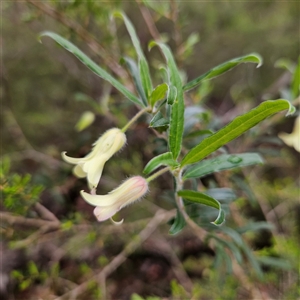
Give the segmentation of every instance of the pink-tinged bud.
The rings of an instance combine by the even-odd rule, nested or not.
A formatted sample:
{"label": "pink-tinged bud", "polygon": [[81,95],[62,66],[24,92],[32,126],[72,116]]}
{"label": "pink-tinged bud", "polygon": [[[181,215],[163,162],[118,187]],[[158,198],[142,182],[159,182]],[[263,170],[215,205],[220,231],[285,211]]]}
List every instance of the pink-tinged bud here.
{"label": "pink-tinged bud", "polygon": [[62,157],[66,162],[77,165],[73,168],[73,172],[76,176],[80,178],[87,177],[88,184],[90,189],[97,187],[101,177],[104,166],[107,160],[108,160],[125,145],[126,141],[126,136],[120,129],[116,128],[112,128],[104,133],[93,145],[94,146],[91,152],[86,156],[82,158],[73,158],[66,155],[66,151],[62,153]]}
{"label": "pink-tinged bud", "polygon": [[136,176],[130,178],[124,182],[117,188],[112,191],[106,195],[92,195],[85,192],[81,190],[81,195],[85,201],[94,206],[96,206],[94,213],[98,221],[102,221],[106,220],[110,218],[114,215],[121,209],[126,206],[134,202],[142,197],[147,193],[148,189],[148,184],[145,178],[140,176]]}

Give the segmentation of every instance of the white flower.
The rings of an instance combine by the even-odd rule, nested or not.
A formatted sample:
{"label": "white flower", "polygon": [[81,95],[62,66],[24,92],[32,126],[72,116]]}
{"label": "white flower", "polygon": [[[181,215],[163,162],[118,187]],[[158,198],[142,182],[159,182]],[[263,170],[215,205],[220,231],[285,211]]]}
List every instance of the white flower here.
{"label": "white flower", "polygon": [[103,221],[109,219],[124,207],[134,202],[146,194],[148,190],[148,184],[145,178],[139,176],[135,176],[130,178],[124,182],[118,187],[106,195],[92,195],[87,193],[83,191],[80,192],[82,197],[86,201],[90,204],[97,207],[94,210],[94,214],[99,221]]}
{"label": "white flower", "polygon": [[282,132],[278,134],[279,138],[283,140],[288,146],[293,147],[294,147],[296,151],[300,152],[300,116],[298,116],[295,121],[294,125],[293,132],[289,134],[285,133]]}
{"label": "white flower", "polygon": [[111,157],[123,147],[126,142],[126,136],[120,129],[116,128],[112,128],[104,133],[93,145],[94,146],[91,152],[86,156],[82,158],[73,158],[66,155],[66,151],[62,153],[62,157],[66,162],[77,165],[73,168],[73,172],[76,176],[80,178],[87,177],[88,184],[90,189],[97,187],[101,177],[104,165]]}

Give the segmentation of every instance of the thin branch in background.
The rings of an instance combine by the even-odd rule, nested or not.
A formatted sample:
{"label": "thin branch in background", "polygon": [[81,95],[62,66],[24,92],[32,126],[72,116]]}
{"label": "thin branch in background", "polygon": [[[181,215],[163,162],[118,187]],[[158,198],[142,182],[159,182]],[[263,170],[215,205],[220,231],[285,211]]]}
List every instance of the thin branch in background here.
{"label": "thin branch in background", "polygon": [[109,275],[113,273],[127,258],[131,254],[152,234],[161,223],[165,222],[175,215],[175,210],[169,211],[159,210],[154,216],[144,229],[126,245],[122,252],[119,253],[108,265],[103,268],[101,272],[91,278],[87,281],[81,284],[74,289],[55,299],[56,300],[75,299],[89,289],[91,282],[95,281],[100,283],[102,290],[102,295],[103,299],[106,299],[105,285],[106,279]]}
{"label": "thin branch in background", "polygon": [[144,6],[140,0],[136,0],[137,3],[143,17],[150,33],[154,40],[158,41],[161,40],[160,34],[150,13],[147,7]]}
{"label": "thin branch in background", "polygon": [[30,228],[34,228],[45,227],[50,231],[54,230],[58,230],[60,227],[60,223],[55,221],[48,221],[39,219],[20,217],[22,216],[15,216],[9,213],[5,212],[0,212],[0,218],[2,223],[5,222],[13,226],[20,226]]}
{"label": "thin branch in background", "polygon": [[148,252],[157,253],[161,256],[165,257],[166,260],[169,261],[172,269],[172,271],[180,284],[191,297],[192,287],[193,289],[193,284],[191,280],[186,272],[182,263],[169,243],[165,237],[161,235],[157,235],[152,238],[150,238],[144,243],[143,248]]}
{"label": "thin branch in background", "polygon": [[18,147],[22,148],[26,147],[27,149],[10,153],[10,158],[14,160],[28,158],[32,159],[39,162],[46,162],[50,167],[54,169],[59,168],[62,164],[62,162],[50,156],[39,151],[35,150],[27,138],[18,122],[13,112],[10,108],[6,107],[4,111],[5,120],[8,124],[7,129],[12,136],[15,137],[14,140]]}
{"label": "thin branch in background", "polygon": [[11,243],[11,247],[14,249],[23,248],[28,246],[35,242],[37,240],[45,234],[49,229],[49,227],[47,226],[43,226],[45,227],[42,227],[38,230],[32,234],[30,235],[26,238],[25,239],[14,242]]}
{"label": "thin branch in background", "polygon": [[39,214],[42,219],[55,222],[60,223],[60,222],[56,216],[54,214],[41,204],[39,203],[35,203],[34,206],[35,211]]}

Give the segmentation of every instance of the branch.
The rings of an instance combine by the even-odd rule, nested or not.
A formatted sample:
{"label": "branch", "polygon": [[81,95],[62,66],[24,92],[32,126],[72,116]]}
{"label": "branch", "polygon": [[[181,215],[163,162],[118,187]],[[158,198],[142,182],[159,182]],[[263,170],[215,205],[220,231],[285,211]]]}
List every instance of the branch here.
{"label": "branch", "polygon": [[105,284],[106,278],[122,264],[127,258],[131,254],[152,234],[161,223],[168,220],[175,215],[175,210],[169,211],[159,210],[144,229],[126,245],[122,252],[119,253],[108,265],[104,267],[102,271],[74,289],[55,299],[56,300],[74,299],[89,289],[91,282],[95,281],[99,282],[102,287],[102,294],[105,299]]}
{"label": "branch", "polygon": [[49,221],[38,219],[31,218],[27,218],[20,216],[15,216],[9,213],[5,212],[0,212],[0,220],[6,222],[11,225],[17,225],[31,228],[35,228],[46,227],[48,231],[49,230],[58,230],[60,227],[60,223],[56,221]]}
{"label": "branch", "polygon": [[161,40],[160,34],[149,11],[147,7],[143,6],[140,0],[136,0],[137,3],[143,17],[150,33],[154,40],[158,41]]}
{"label": "branch", "polygon": [[43,205],[39,203],[35,203],[34,206],[35,211],[39,214],[42,219],[49,221],[57,222],[60,223],[60,222],[55,215],[44,206]]}

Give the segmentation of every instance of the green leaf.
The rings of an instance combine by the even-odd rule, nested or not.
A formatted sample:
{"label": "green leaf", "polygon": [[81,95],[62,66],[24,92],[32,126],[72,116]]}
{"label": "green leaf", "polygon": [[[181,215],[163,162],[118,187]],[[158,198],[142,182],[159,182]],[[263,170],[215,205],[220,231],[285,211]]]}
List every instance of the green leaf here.
{"label": "green leaf", "polygon": [[148,105],[147,104],[148,101],[143,87],[142,84],[139,71],[135,61],[130,58],[126,57],[122,57],[124,58],[121,58],[120,63],[125,63],[129,71],[132,76],[136,89],[142,100],[144,105]]}
{"label": "green leaf", "polygon": [[173,235],[177,234],[185,227],[186,223],[186,222],[183,216],[179,210],[177,208],[177,213],[175,218],[174,219],[171,227],[169,231],[169,234]]}
{"label": "green leaf", "polygon": [[152,92],[153,88],[149,70],[148,63],[144,60],[140,59],[139,62],[139,67],[142,84],[143,86],[147,97],[149,98]]}
{"label": "green leaf", "polygon": [[260,264],[274,268],[276,268],[282,270],[288,270],[292,269],[292,266],[289,261],[279,258],[267,256],[259,256],[261,257],[257,257],[257,260]]}
{"label": "green leaf", "polygon": [[291,86],[293,99],[296,99],[298,97],[300,89],[300,57],[299,55],[298,62],[298,63],[294,72]]}
{"label": "green leaf", "polygon": [[228,274],[232,274],[232,260],[225,250],[224,252],[224,247],[219,244],[216,244],[216,248],[215,250],[216,256],[214,265],[216,269],[220,269],[222,263],[224,262],[226,266],[226,273]]}
{"label": "green leaf", "polygon": [[150,96],[153,89],[148,64],[141,47],[140,42],[137,35],[135,30],[131,22],[124,13],[120,12],[116,12],[115,11],[114,16],[119,17],[123,19],[126,27],[130,35],[132,42],[137,53],[139,58],[139,68],[141,80],[147,99]]}
{"label": "green leaf", "polygon": [[253,231],[266,230],[270,230],[274,229],[274,225],[271,225],[273,224],[266,222],[262,221],[260,222],[250,222],[246,225],[237,229],[237,233],[238,231],[241,235],[242,234],[248,231]]}
{"label": "green leaf", "polygon": [[242,239],[243,244],[239,246],[244,252],[249,262],[252,266],[258,277],[262,280],[264,276],[264,275],[260,266],[260,265],[257,260],[252,251],[246,243]]}
{"label": "green leaf", "polygon": [[28,267],[29,273],[31,276],[37,276],[39,273],[38,269],[36,265],[33,261],[29,261],[28,263]]}
{"label": "green leaf", "polygon": [[229,249],[230,249],[232,253],[236,259],[239,264],[241,264],[243,260],[242,257],[241,253],[239,249],[233,242],[227,241],[218,237],[218,236],[213,235],[213,238],[225,246]]}
{"label": "green leaf", "polygon": [[85,102],[89,105],[97,112],[101,114],[102,112],[102,110],[98,103],[92,98],[89,96],[85,94],[80,92],[76,92],[74,95],[74,99],[79,102]]}
{"label": "green leaf", "polygon": [[170,77],[170,85],[173,85],[177,90],[177,97],[172,106],[171,107],[170,121],[169,138],[169,146],[172,153],[174,159],[177,159],[180,153],[181,149],[182,140],[184,124],[184,99],[181,78],[174,59],[169,47],[162,43],[152,41],[149,45],[150,50],[155,45],[160,47],[166,59]]}
{"label": "green leaf", "polygon": [[48,36],[54,40],[64,48],[68,51],[75,55],[78,59],[92,71],[97,75],[110,83],[125,96],[130,100],[135,103],[140,105],[145,106],[140,99],[133,94],[122,84],[94,62],[78,48],[73,44],[57,34],[52,32],[47,31],[41,33],[39,37]]}
{"label": "green leaf", "polygon": [[206,190],[205,193],[206,194],[220,201],[228,203],[234,201],[237,197],[233,190],[229,188],[212,188]]}
{"label": "green leaf", "polygon": [[150,96],[150,104],[152,108],[155,104],[157,102],[161,100],[165,99],[165,96],[168,90],[168,85],[165,83],[162,84],[157,86],[152,92]]}
{"label": "green leaf", "polygon": [[287,70],[291,73],[294,73],[294,64],[292,60],[285,58],[281,58],[279,59],[275,62],[274,67],[279,68],[283,68],[281,69]]}
{"label": "green leaf", "polygon": [[243,243],[242,237],[240,235],[237,231],[229,227],[223,226],[221,229],[222,233],[223,232],[232,238],[233,241],[239,246],[241,246]]}
{"label": "green leaf", "polygon": [[211,130],[199,130],[192,132],[188,134],[183,138],[188,139],[189,139],[205,135],[212,135],[214,132]]}
{"label": "green leaf", "polygon": [[260,55],[256,53],[252,53],[247,55],[236,58],[233,59],[225,62],[216,67],[212,68],[212,69],[193,80],[189,82],[185,85],[183,86],[183,90],[186,91],[191,89],[195,87],[204,80],[208,80],[216,77],[230,70],[236,66],[242,63],[246,63],[248,62],[252,63],[256,63],[258,64],[257,68],[261,66],[262,64],[262,59]]}
{"label": "green leaf", "polygon": [[143,171],[143,173],[145,173],[147,175],[159,167],[163,165],[166,166],[174,167],[178,167],[179,165],[179,163],[174,160],[171,152],[167,152],[159,155],[150,160],[145,167]]}
{"label": "green leaf", "polygon": [[176,100],[177,94],[177,88],[175,86],[171,85],[170,84],[168,91],[167,98],[167,102],[169,105],[173,105],[174,101]]}
{"label": "green leaf", "polygon": [[221,155],[215,158],[205,160],[190,167],[186,170],[183,176],[183,179],[194,178],[202,177],[212,173],[230,169],[248,166],[248,165],[259,164],[263,163],[263,159],[259,154],[255,153],[242,153],[244,154],[239,154]]}
{"label": "green leaf", "polygon": [[237,117],[230,123],[212,135],[206,138],[199,144],[190,150],[185,156],[182,161],[181,166],[191,164],[199,161],[218,149],[232,140],[236,138],[268,117],[280,111],[287,110],[289,111],[286,115],[292,114],[296,109],[286,100],[280,99],[275,101],[269,100],[264,102],[257,107],[253,109],[249,112],[243,115]]}
{"label": "green leaf", "polygon": [[215,199],[205,194],[198,192],[190,190],[179,190],[177,194],[182,197],[186,200],[195,203],[201,204],[215,208],[219,210],[219,214],[216,220],[212,223],[216,225],[221,225],[225,220],[225,214],[221,207],[221,204]]}
{"label": "green leaf", "polygon": [[169,126],[169,121],[163,117],[162,113],[159,111],[152,119],[150,122],[149,127],[150,127],[154,128],[160,132],[166,131]]}

